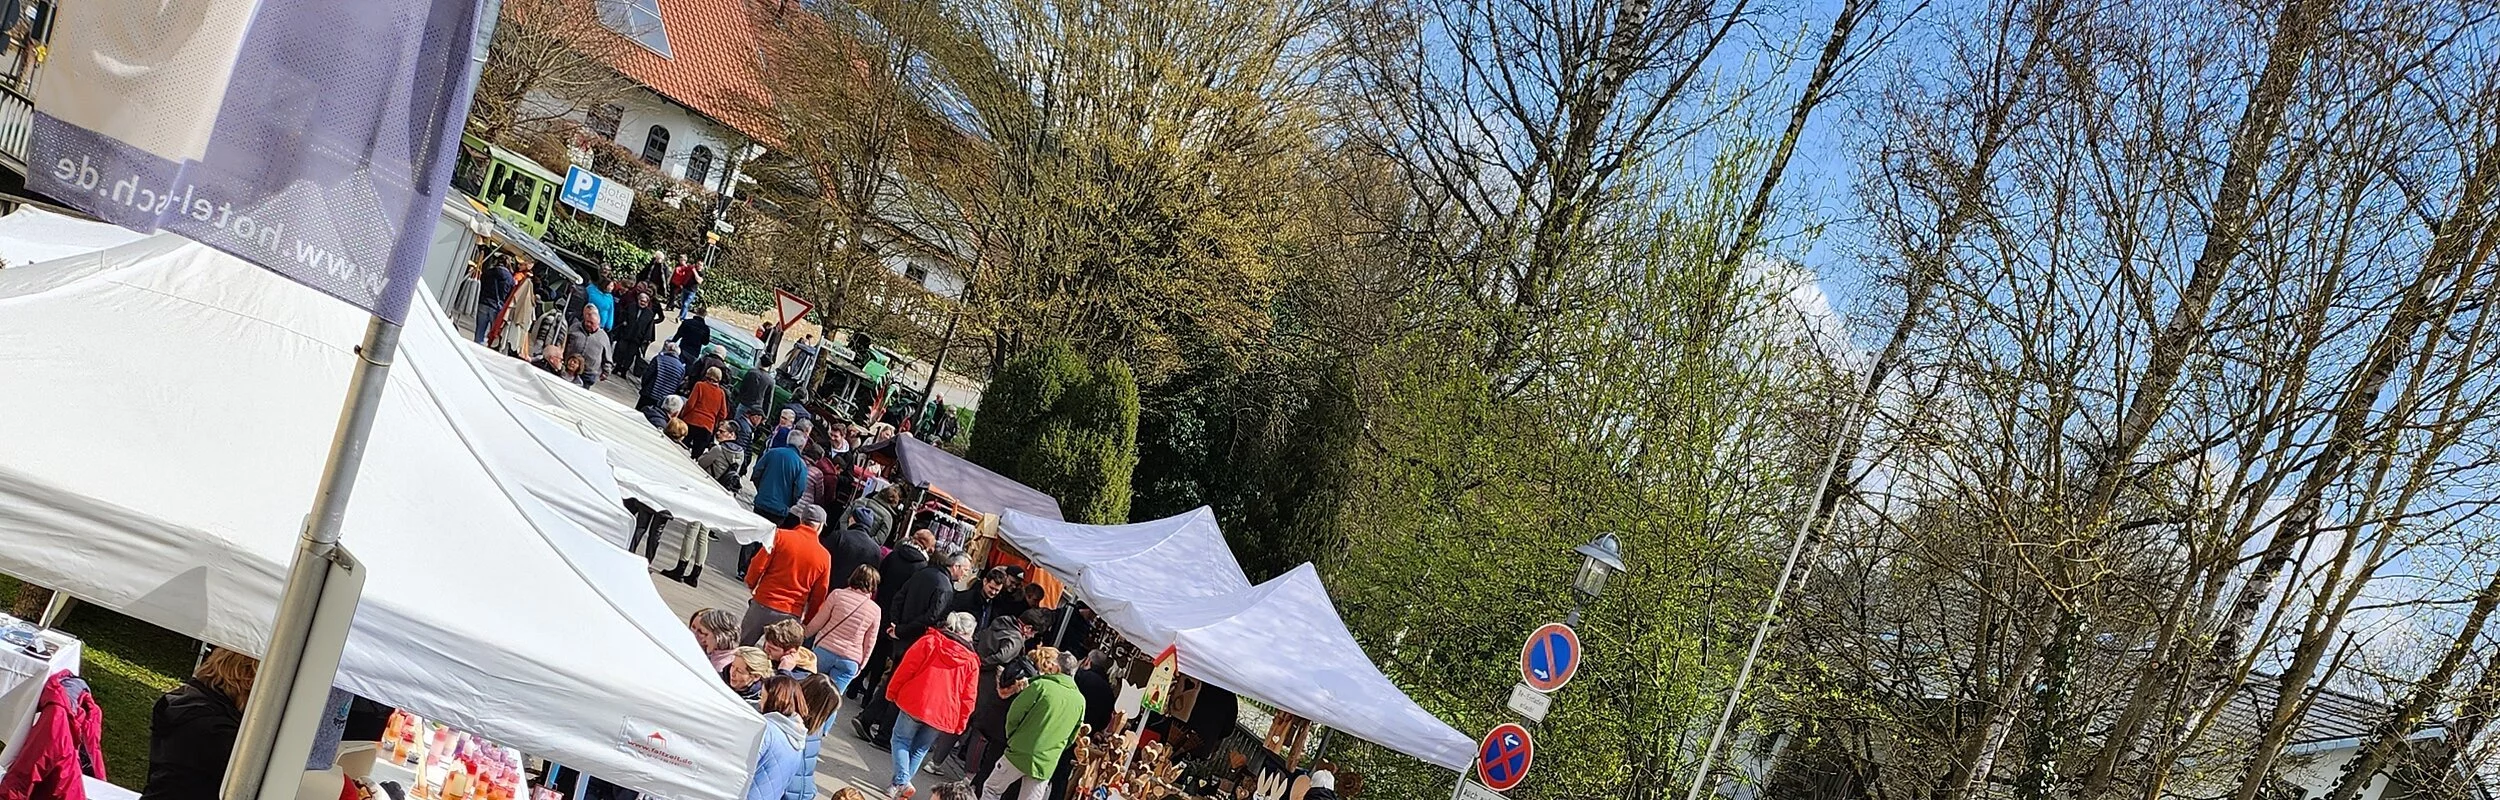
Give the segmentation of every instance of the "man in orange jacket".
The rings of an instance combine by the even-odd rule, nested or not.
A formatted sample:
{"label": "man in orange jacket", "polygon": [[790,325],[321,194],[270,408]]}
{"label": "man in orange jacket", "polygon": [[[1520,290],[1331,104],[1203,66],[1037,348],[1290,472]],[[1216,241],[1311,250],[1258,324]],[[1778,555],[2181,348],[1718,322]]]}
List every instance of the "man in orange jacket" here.
{"label": "man in orange jacket", "polygon": [[687,443],[694,457],[701,457],[714,443],[714,428],[727,417],[729,412],[726,393],[719,383],[722,376],[718,368],[707,368],[702,374],[699,382],[690,388],[687,401],[678,416],[688,427]]}
{"label": "man in orange jacket", "polygon": [[756,554],[748,566],[745,583],[753,592],[741,624],[739,642],[751,646],[769,624],[784,619],[805,620],[827,599],[831,556],[818,541],[817,532],[826,517],[822,507],[804,503],[792,512],[799,519],[796,525],[775,531],[770,548]]}

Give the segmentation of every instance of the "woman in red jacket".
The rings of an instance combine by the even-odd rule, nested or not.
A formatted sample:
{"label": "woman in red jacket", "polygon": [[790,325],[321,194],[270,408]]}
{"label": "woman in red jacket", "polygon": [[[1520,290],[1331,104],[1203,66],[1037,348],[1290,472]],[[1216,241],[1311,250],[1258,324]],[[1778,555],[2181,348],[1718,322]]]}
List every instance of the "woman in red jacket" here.
{"label": "woman in red jacket", "polygon": [[961,734],[973,708],[980,663],[968,645],[977,623],[970,614],[957,612],[947,616],[943,628],[930,630],[908,649],[887,685],[886,696],[899,710],[890,742],[895,768],[889,798],[909,798],[912,794],[911,780],[923,764],[941,734]]}

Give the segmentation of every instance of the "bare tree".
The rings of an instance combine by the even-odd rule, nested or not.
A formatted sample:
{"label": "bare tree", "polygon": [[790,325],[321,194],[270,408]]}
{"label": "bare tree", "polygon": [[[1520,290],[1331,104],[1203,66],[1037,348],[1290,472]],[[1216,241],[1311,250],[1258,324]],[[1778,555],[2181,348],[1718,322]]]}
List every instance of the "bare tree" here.
{"label": "bare tree", "polygon": [[519,132],[540,132],[560,121],[572,119],[628,90],[634,84],[616,71],[613,61],[637,46],[602,23],[596,3],[573,0],[503,0],[500,17],[473,99],[467,126],[468,133],[492,142]]}

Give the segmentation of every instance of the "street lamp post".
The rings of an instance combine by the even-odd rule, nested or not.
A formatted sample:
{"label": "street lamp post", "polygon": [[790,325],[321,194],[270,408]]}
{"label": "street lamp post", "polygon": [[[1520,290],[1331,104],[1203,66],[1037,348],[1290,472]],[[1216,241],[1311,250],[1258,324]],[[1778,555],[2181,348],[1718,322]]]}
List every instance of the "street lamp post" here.
{"label": "street lamp post", "polygon": [[[1610,578],[1626,569],[1618,536],[1607,532],[1594,540],[1573,549],[1582,559],[1570,585],[1575,601],[1566,618],[1564,626],[1577,629],[1584,606],[1598,599]],[[1468,771],[1462,771],[1453,792],[1453,800],[1464,797],[1469,784]],[[1512,706],[1531,726],[1541,722],[1542,711],[1517,710],[1518,706]],[[1515,690],[1523,689],[1544,692],[1549,690],[1523,681]],[[1584,649],[1575,659],[1585,660]]]}
{"label": "street lamp post", "polygon": [[1577,599],[1566,620],[1566,625],[1576,627],[1579,622],[1583,605],[1596,601],[1610,577],[1625,570],[1619,541],[1615,534],[1607,533],[1588,543],[1579,546],[1573,550],[1583,559],[1571,585]]}

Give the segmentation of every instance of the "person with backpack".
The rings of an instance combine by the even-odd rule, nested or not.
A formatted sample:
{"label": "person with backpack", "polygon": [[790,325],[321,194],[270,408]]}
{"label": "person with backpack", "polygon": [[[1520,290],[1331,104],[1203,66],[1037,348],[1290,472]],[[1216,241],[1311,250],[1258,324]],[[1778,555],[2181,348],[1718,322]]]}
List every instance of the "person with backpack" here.
{"label": "person with backpack", "polygon": [[1021,800],[1047,800],[1050,790],[1050,780],[1060,763],[1060,757],[1073,740],[1085,713],[1085,700],[1068,673],[1075,670],[1075,658],[1050,647],[1034,648],[1031,659],[1033,668],[1038,674],[1017,696],[1007,715],[1008,740],[1004,768],[995,771],[982,783],[981,800],[1000,800],[1009,786],[1022,782]]}

